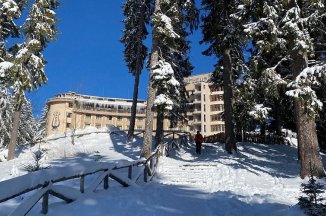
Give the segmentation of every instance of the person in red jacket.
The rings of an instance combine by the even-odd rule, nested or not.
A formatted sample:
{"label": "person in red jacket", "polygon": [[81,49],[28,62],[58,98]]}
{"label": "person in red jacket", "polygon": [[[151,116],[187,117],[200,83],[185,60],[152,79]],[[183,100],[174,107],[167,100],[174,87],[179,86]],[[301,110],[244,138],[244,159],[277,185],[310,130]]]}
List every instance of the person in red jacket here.
{"label": "person in red jacket", "polygon": [[201,154],[201,147],[204,140],[203,136],[200,134],[200,131],[197,131],[197,134],[196,134],[194,139],[196,144],[196,152],[197,154]]}

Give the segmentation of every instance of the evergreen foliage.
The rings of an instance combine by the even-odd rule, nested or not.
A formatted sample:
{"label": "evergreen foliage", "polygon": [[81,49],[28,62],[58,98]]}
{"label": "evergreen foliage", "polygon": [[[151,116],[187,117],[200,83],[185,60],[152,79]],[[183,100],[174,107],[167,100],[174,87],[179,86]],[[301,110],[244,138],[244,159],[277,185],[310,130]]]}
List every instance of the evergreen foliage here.
{"label": "evergreen foliage", "polygon": [[216,85],[223,83],[224,97],[224,106],[225,110],[224,114],[225,126],[225,135],[226,151],[232,154],[232,150],[237,150],[236,145],[234,126],[234,116],[233,112],[234,98],[234,80],[243,77],[247,72],[247,68],[244,63],[243,51],[245,46],[244,41],[243,26],[247,20],[247,8],[242,3],[242,1],[234,0],[230,1],[222,0],[203,0],[202,2],[204,13],[202,17],[203,24],[202,27],[203,38],[201,42],[208,44],[208,48],[202,53],[209,56],[214,55],[218,57],[218,61],[213,75],[212,80]]}
{"label": "evergreen foliage", "polygon": [[133,101],[131,109],[131,116],[129,128],[128,133],[128,140],[130,141],[133,139],[135,123],[138,94],[139,77],[143,68],[144,62],[147,56],[147,48],[143,42],[147,38],[148,32],[146,26],[149,22],[151,11],[151,0],[129,0],[124,4],[124,8],[123,12],[126,18],[123,21],[125,26],[124,30],[124,34],[120,41],[125,45],[124,55],[125,53],[125,60],[129,69],[129,72],[131,72],[135,78],[133,97]]}
{"label": "evergreen foliage", "polygon": [[[46,47],[48,42],[55,40],[55,35],[57,32],[55,25],[57,21],[55,18],[56,14],[53,10],[57,8],[59,4],[56,0],[36,0],[32,2],[25,0],[2,0],[0,3],[0,11],[2,12],[0,16],[0,59],[0,78],[1,76],[0,84],[8,89],[12,89],[14,100],[14,110],[10,137],[10,141],[8,147],[8,161],[14,157],[16,142],[24,142],[33,139],[34,135],[24,139],[19,139],[30,134],[30,130],[34,124],[30,124],[23,125],[24,122],[21,122],[21,113],[27,122],[31,122],[33,119],[28,119],[31,113],[31,109],[26,107],[30,106],[29,102],[26,103],[25,92],[33,90],[43,84],[47,81],[44,70],[46,61],[43,55],[44,48]],[[19,39],[15,40],[11,47],[6,47],[9,43],[7,37],[18,37]],[[29,10],[26,19],[21,18],[21,14],[25,8]],[[15,25],[15,21],[19,18],[24,22],[22,26]],[[20,131],[19,127],[25,128],[25,131]],[[19,135],[19,133],[25,133],[25,135]],[[25,108],[23,107],[25,102]]]}
{"label": "evergreen foliage", "polygon": [[4,86],[0,85],[0,146],[5,146],[9,143],[10,137],[10,131],[12,123],[13,110],[12,101],[12,97],[11,95]]}
{"label": "evergreen foliage", "polygon": [[[12,126],[12,122],[14,110],[15,102],[14,104],[14,99],[10,92],[4,87],[0,87],[0,146],[8,146],[10,139],[10,133]],[[22,112],[20,120],[20,123],[18,131],[18,139],[17,143],[21,145],[28,143],[34,143],[36,136],[38,128],[37,122],[33,116],[31,103],[27,100],[22,107]]]}
{"label": "evergreen foliage", "polygon": [[308,183],[303,183],[301,184],[302,190],[303,195],[299,197],[299,203],[300,207],[304,210],[307,215],[312,216],[322,216],[326,214],[326,200],[322,194],[326,193],[325,192],[324,185],[321,184],[317,182],[317,181],[312,174],[312,170],[311,163],[310,164],[311,174],[309,177]]}

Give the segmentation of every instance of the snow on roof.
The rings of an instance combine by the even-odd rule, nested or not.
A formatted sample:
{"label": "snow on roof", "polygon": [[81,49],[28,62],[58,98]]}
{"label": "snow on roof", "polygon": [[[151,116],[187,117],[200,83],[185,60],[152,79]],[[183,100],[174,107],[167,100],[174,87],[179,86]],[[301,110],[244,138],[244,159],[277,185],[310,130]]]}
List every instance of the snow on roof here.
{"label": "snow on roof", "polygon": [[[77,94],[74,92],[68,92],[70,93],[65,93],[56,95],[54,99],[59,98],[67,98],[76,100],[83,103],[89,103],[110,105],[123,106],[130,106],[132,105],[132,101],[131,99],[115,98],[102,97],[86,95]],[[146,107],[145,100],[138,100],[137,107]]]}

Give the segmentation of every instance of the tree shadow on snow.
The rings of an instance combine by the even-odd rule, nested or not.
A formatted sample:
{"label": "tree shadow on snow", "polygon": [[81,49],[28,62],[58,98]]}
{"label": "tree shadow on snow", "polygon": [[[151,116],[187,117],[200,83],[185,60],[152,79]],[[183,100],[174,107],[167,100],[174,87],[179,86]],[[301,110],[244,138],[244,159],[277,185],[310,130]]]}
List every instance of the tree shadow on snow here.
{"label": "tree shadow on snow", "polygon": [[133,142],[128,142],[127,138],[127,134],[123,131],[119,131],[119,132],[110,133],[110,138],[111,140],[115,151],[120,153],[134,160],[140,159],[139,158],[142,145],[142,138],[135,136],[135,138]]}
{"label": "tree shadow on snow", "polygon": [[288,211],[290,206],[283,204],[272,202],[268,202],[269,195],[261,196],[256,195],[248,197],[239,195],[225,191],[221,191],[213,193],[208,193],[192,188],[173,185],[153,184],[149,183],[146,187],[117,188],[113,188],[95,195],[84,197],[68,205],[63,204],[49,210],[49,215],[91,215],[95,216],[110,215],[149,215],[164,216],[181,215],[196,216],[200,215],[211,216],[242,216],[263,215],[268,216],[283,215]]}
{"label": "tree shadow on snow", "polygon": [[[195,146],[185,146],[181,149],[174,150],[170,153],[170,157],[187,162],[193,163],[210,162],[215,162],[230,166],[235,169],[245,169],[248,171],[257,175],[261,172],[271,175],[271,176],[287,178],[297,177],[299,173],[299,163],[297,159],[297,149],[293,147],[284,145],[270,145],[246,143],[238,143],[238,152],[231,155],[224,150],[224,144],[219,143],[211,144],[204,143],[202,147],[202,154],[198,156],[195,153]],[[186,153],[190,154],[194,157],[185,160],[182,155]],[[324,156],[324,164],[326,158]]]}

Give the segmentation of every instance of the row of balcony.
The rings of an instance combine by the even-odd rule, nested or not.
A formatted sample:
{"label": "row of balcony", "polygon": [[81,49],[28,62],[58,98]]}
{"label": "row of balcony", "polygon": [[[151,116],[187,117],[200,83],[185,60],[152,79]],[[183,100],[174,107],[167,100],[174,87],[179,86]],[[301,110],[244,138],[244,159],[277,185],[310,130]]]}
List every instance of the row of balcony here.
{"label": "row of balcony", "polygon": [[[124,107],[124,109],[114,108],[104,108],[98,107],[94,108],[96,107],[84,106],[77,106],[76,109],[79,110],[96,111],[108,112],[113,113],[129,113],[127,114],[131,113],[131,109],[129,108],[125,109]],[[136,113],[139,114],[145,114],[145,109],[141,110],[136,110]]]}

